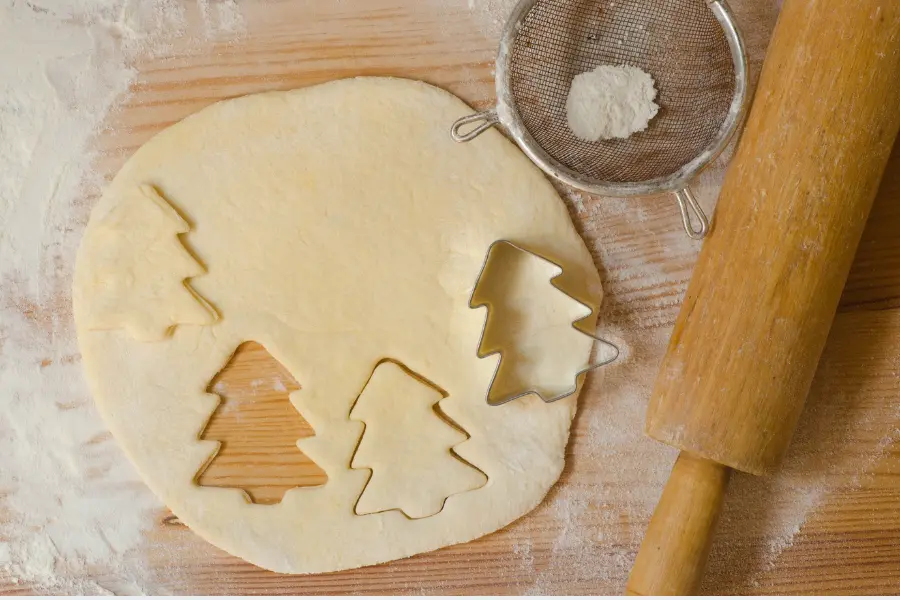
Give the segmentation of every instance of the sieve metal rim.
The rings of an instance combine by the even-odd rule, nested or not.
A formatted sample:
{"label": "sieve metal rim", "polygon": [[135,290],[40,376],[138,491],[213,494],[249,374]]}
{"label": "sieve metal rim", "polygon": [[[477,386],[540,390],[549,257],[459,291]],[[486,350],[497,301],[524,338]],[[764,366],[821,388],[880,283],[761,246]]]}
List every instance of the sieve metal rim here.
{"label": "sieve metal rim", "polygon": [[[736,133],[746,114],[748,102],[748,61],[745,45],[726,0],[706,0],[707,5],[721,26],[730,50],[734,69],[735,89],[729,111],[716,136],[696,157],[669,175],[637,182],[604,182],[588,181],[547,154],[526,128],[513,100],[511,88],[510,50],[522,22],[539,0],[521,0],[511,14],[504,28],[497,57],[495,82],[497,104],[495,108],[459,119],[451,128],[451,137],[458,142],[470,141],[494,125],[499,123],[533,162],[549,175],[577,189],[597,195],[621,197],[643,196],[674,192],[678,202],[686,232],[692,239],[703,239],[709,228],[708,220],[690,190],[689,182],[720,155]],[[700,226],[694,229],[689,211],[693,212]],[[476,124],[470,131],[463,131],[464,126]]]}

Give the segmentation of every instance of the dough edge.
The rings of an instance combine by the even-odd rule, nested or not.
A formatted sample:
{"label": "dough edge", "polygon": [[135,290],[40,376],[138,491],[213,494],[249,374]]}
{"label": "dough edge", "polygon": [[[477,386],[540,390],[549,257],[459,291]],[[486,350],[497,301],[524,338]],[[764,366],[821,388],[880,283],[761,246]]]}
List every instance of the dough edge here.
{"label": "dough edge", "polygon": [[[80,248],[76,270],[76,289],[73,298],[79,340],[81,344],[90,387],[105,420],[148,485],[186,525],[206,539],[232,554],[266,569],[287,574],[324,573],[381,563],[476,539],[512,523],[530,512],[541,503],[560,476],[564,467],[564,456],[578,393],[558,403],[558,409],[568,413],[561,429],[551,433],[555,464],[553,470],[547,469],[521,491],[514,508],[485,518],[485,514],[497,499],[487,498],[483,513],[472,519],[478,524],[473,527],[457,527],[450,517],[451,509],[460,498],[451,496],[444,510],[447,523],[436,524],[437,534],[432,533],[393,548],[382,557],[373,559],[348,554],[330,555],[325,562],[300,560],[266,544],[246,544],[242,536],[254,534],[242,530],[237,534],[229,530],[230,522],[219,528],[200,516],[204,511],[198,504],[199,497],[210,494],[231,495],[231,501],[223,503],[237,506],[244,502],[243,494],[235,490],[196,488],[197,498],[186,498],[154,474],[145,473],[146,457],[140,444],[133,443],[128,430],[120,427],[123,417],[118,400],[110,400],[110,390],[101,382],[107,367],[95,356],[97,347],[128,347],[134,343],[124,338],[123,332],[87,331],[78,320],[82,291],[78,289],[79,273],[88,267],[82,263],[82,252]],[[392,86],[425,92],[430,98],[439,97],[451,104],[460,116],[469,112],[470,108],[452,94],[421,82],[397,78],[363,77],[335,81],[297,90],[269,92],[218,102],[205,108],[157,134],[139,149],[120,172],[92,213],[91,223],[110,208],[114,200],[116,183],[120,178],[129,179],[144,170],[152,169],[153,158],[145,165],[147,155],[206,123],[215,123],[223,111],[235,110],[243,103],[254,103],[310,93],[332,86],[363,85]],[[504,162],[528,161],[513,145],[498,133],[491,131],[484,135],[495,146],[503,146]],[[360,517],[380,519],[384,530],[389,530],[401,515],[393,512]],[[173,337],[186,340],[202,337],[204,333],[196,328],[182,328]],[[590,255],[569,221],[570,226],[579,246],[576,253],[589,261]],[[200,415],[211,414],[212,403],[200,403],[193,408]],[[209,454],[209,447],[199,444],[199,451],[190,452],[188,459]],[[553,188],[529,161],[527,168],[541,178],[546,187]],[[537,402],[523,401],[517,410],[525,411]],[[273,507],[253,506],[248,510],[266,512]],[[489,493],[494,483],[489,480],[483,491]],[[595,314],[584,323],[589,326],[597,319]],[[478,320],[484,320],[481,311],[474,311]],[[91,230],[90,224],[84,233],[87,239]],[[222,317],[226,322],[229,316],[226,312]]]}

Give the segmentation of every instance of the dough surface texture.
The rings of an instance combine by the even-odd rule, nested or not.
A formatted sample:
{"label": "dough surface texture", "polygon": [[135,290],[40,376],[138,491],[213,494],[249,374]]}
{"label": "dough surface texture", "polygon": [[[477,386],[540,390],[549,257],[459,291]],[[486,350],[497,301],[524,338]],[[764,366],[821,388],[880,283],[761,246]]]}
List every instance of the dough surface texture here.
{"label": "dough surface texture", "polygon": [[[74,292],[76,325],[88,381],[106,422],[149,486],[184,523],[213,544],[258,566],[284,573],[327,572],[383,562],[478,538],[505,526],[537,506],[560,475],[578,394],[548,405],[532,395],[495,408],[485,398],[498,357],[476,358],[486,310],[468,308],[469,297],[491,242],[505,238],[562,264],[565,274],[557,281],[567,294],[596,309],[602,296],[598,271],[555,190],[536,167],[499,133],[490,130],[470,144],[455,144],[447,133],[450,123],[472,110],[451,94],[423,83],[393,78],[358,78],[287,92],[264,93],[217,103],[154,136],[124,165],[94,209],[78,254]],[[289,490],[278,505],[253,505],[241,490],[198,486],[193,478],[218,448],[215,442],[197,439],[220,399],[205,390],[242,342],[251,340],[261,343],[301,384],[290,400],[316,432],[297,445],[329,475],[326,485]],[[359,515],[353,510],[369,478],[369,470],[350,467],[365,426],[349,414],[379,362],[395,360],[446,392],[437,407],[466,433],[449,435],[455,454],[478,469],[464,490],[448,497],[438,514],[411,520],[398,509]],[[182,320],[162,341],[142,341],[122,329],[92,328],[102,294],[96,276],[97,261],[116,207],[142,186],[152,186],[191,228],[179,238],[206,272],[190,278],[190,285],[220,318],[203,325]],[[166,313],[162,293],[128,296],[138,314]],[[405,401],[382,391],[370,408],[382,422]],[[582,362],[589,359],[591,340],[584,336],[576,353]],[[441,471],[425,473],[420,484],[440,487]],[[168,265],[157,262],[161,280],[180,285],[182,278],[164,276]],[[104,270],[133,268],[105,258]],[[379,494],[377,510],[389,501]],[[596,317],[581,322],[591,330]],[[582,366],[559,364],[557,370]]]}

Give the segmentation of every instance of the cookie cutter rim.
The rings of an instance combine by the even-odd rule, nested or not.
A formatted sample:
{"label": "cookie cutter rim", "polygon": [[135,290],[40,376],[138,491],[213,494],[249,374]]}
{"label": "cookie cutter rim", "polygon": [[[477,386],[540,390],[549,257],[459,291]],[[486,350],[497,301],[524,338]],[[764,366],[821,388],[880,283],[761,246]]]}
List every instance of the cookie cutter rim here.
{"label": "cookie cutter rim", "polygon": [[[556,284],[556,280],[563,275],[564,269],[562,265],[544,256],[506,239],[497,239],[489,245],[468,301],[468,308],[474,309],[483,307],[487,310],[476,350],[476,357],[482,359],[496,355],[500,356],[490,380],[485,400],[489,406],[500,406],[525,396],[534,394],[547,404],[561,400],[576,393],[579,388],[579,379],[587,373],[614,362],[621,356],[621,350],[616,344],[587,331],[576,324],[582,320],[594,314],[595,310],[585,303],[570,295]],[[503,396],[498,400],[491,402],[491,390],[498,376],[504,353],[500,350],[482,353],[481,348],[487,329],[489,315],[492,307],[488,300],[474,305],[476,292],[490,261],[494,247],[503,244],[535,257],[555,267],[559,272],[549,279],[549,284],[586,309],[587,313],[571,322],[571,328],[614,350],[613,357],[586,366],[575,373],[572,388],[548,398],[539,390],[534,387],[507,396]]]}

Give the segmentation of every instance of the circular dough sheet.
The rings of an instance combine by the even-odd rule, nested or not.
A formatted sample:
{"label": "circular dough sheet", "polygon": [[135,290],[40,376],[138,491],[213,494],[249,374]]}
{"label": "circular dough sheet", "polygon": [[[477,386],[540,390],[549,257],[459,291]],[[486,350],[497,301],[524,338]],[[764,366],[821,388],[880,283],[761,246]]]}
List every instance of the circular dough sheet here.
{"label": "circular dough sheet", "polygon": [[[561,473],[576,395],[549,405],[533,395],[495,408],[484,400],[498,359],[475,356],[486,312],[468,308],[469,297],[491,242],[508,238],[563,265],[566,292],[596,308],[601,296],[598,273],[561,200],[537,168],[495,130],[466,145],[451,142],[447,125],[471,110],[456,97],[423,83],[391,78],[356,78],[294,91],[254,95],[215,104],[156,135],[126,163],[94,210],[79,252],[75,283],[75,317],[87,375],[102,415],[150,487],[189,527],[215,545],[266,569],[287,573],[325,572],[374,564],[474,539],[503,527],[536,507]],[[353,511],[370,471],[349,467],[364,427],[348,415],[376,364],[384,359],[396,359],[448,392],[439,408],[471,436],[453,450],[488,476],[484,487],[450,496],[437,515],[412,520],[397,509],[360,516]],[[193,477],[216,451],[216,443],[197,439],[220,399],[205,389],[242,341],[259,341],[302,385],[290,400],[316,431],[300,446],[329,476],[325,486],[289,490],[279,505],[254,505],[241,490],[197,486]],[[222,317],[212,325],[180,324],[161,341],[140,341],[126,329],[98,330],[88,325],[99,295],[98,260],[127,277],[128,266],[102,254],[102,221],[122,199],[142,185],[153,185],[191,227],[180,239],[207,271],[188,282]],[[156,297],[138,298],[128,310],[165,315],[169,308]]]}

